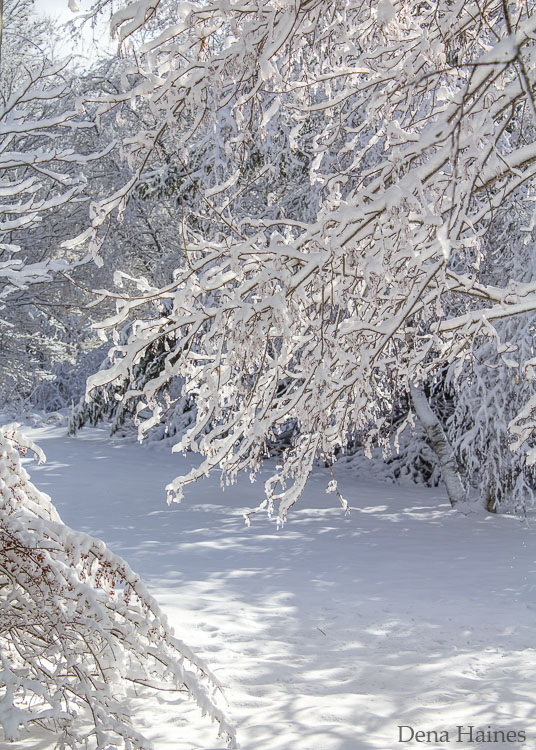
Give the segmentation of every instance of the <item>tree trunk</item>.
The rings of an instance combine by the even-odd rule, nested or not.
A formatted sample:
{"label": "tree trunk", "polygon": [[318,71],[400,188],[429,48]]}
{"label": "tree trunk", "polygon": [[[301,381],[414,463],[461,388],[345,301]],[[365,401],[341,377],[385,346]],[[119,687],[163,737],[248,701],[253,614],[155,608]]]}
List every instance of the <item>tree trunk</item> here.
{"label": "tree trunk", "polygon": [[463,510],[467,509],[467,497],[460,476],[455,455],[439,420],[432,410],[425,395],[421,389],[410,383],[410,392],[413,406],[416,414],[423,426],[427,437],[432,448],[438,457],[443,480],[446,487],[451,506]]}

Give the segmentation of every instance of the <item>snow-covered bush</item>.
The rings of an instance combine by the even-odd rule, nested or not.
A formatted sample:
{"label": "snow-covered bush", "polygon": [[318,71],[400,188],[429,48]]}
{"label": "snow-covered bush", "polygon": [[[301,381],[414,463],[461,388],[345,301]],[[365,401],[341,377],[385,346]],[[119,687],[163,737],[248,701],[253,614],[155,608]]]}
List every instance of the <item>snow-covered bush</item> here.
{"label": "snow-covered bush", "polygon": [[[103,421],[109,422],[111,434],[134,430],[150,416],[143,399],[143,391],[147,382],[159,378],[159,386],[154,395],[161,403],[161,415],[159,420],[151,420],[143,432],[149,440],[181,435],[195,418],[195,405],[193,400],[181,395],[182,380],[166,376],[165,361],[173,341],[161,339],[145,351],[143,356],[132,369],[128,381],[118,384],[112,383],[98,390],[89,401],[85,396],[84,390],[71,411],[69,422],[69,433],[74,434],[86,424],[94,426]],[[130,326],[125,326],[118,338],[118,345],[124,344],[131,333]],[[113,362],[112,356],[106,355],[98,368],[101,372],[107,370]]]}
{"label": "snow-covered bush", "polygon": [[408,425],[390,453],[383,457],[386,463],[386,475],[396,480],[407,478],[418,484],[422,483],[428,486],[437,486],[441,479],[441,470],[437,456],[430,445],[420,421],[416,420],[412,426]]}
{"label": "snow-covered bush", "polygon": [[21,463],[20,455],[31,449],[43,461],[43,453],[12,424],[0,428],[0,736],[6,743],[23,737],[32,726],[51,732],[51,747],[99,750],[150,748],[151,744],[132,725],[126,699],[130,691],[137,690],[150,694],[150,688],[170,690],[193,699],[201,709],[220,724],[220,731],[233,744],[233,732],[214,700],[217,681],[186,645],[174,637],[161,610],[127,563],[108,549],[103,542],[63,525],[49,497],[36,489]]}
{"label": "snow-covered bush", "polygon": [[534,505],[536,494],[536,467],[525,461],[527,451],[533,443],[533,438],[528,436],[522,451],[512,449],[512,436],[509,431],[509,424],[519,412],[522,406],[534,396],[534,382],[523,377],[520,366],[533,354],[533,323],[530,316],[523,316],[504,323],[498,329],[502,339],[516,343],[515,350],[503,356],[497,352],[497,343],[486,339],[475,350],[473,360],[466,363],[456,389],[455,409],[448,422],[448,433],[468,483],[479,493],[483,504],[489,511],[503,510],[521,512]]}

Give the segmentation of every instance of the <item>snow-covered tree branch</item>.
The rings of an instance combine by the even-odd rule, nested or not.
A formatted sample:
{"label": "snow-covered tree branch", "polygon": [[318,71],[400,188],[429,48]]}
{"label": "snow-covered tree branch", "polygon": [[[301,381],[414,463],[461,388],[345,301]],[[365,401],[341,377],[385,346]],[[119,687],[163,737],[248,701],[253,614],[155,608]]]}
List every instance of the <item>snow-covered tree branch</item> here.
{"label": "snow-covered tree branch", "polygon": [[[396,396],[446,361],[464,360],[482,336],[495,336],[495,321],[536,309],[533,283],[512,277],[490,286],[482,270],[496,215],[509,206],[521,245],[534,239],[529,210],[536,157],[533,91],[535,14],[525,2],[454,3],[323,1],[296,3],[179,3],[174,10],[139,1],[117,12],[112,23],[125,50],[136,49],[123,94],[100,96],[100,113],[119,107],[141,106],[153,116],[153,125],[125,138],[123,147],[133,171],[125,186],[94,207],[92,251],[98,252],[100,231],[114,210],[121,212],[133,190],[171,161],[194,192],[175,218],[182,260],[167,286],[121,276],[125,289],[116,291],[117,313],[102,324],[111,329],[134,317],[131,340],[114,348],[115,365],[90,379],[89,391],[110,381],[128,380],[135,366],[154,343],[164,338],[170,350],[162,371],[145,385],[139,409],[153,408],[153,416],[141,424],[142,432],[160,418],[163,393],[174,377],[185,379],[183,393],[196,397],[197,421],[177,447],[198,450],[206,457],[200,467],[169,485],[170,496],[181,496],[183,487],[216,466],[231,480],[243,469],[256,473],[268,442],[290,417],[299,421],[299,432],[281,467],[266,488],[269,509],[278,499],[281,519],[300,494],[316,457],[332,457],[356,430],[381,438]],[[290,204],[290,196],[306,181],[303,200]]]}
{"label": "snow-covered tree branch", "polygon": [[0,429],[0,574],[0,724],[6,741],[18,740],[34,724],[50,732],[58,748],[91,747],[100,750],[112,748],[148,748],[152,745],[133,727],[126,699],[135,687],[171,690],[194,699],[204,712],[219,723],[221,732],[232,740],[233,733],[214,701],[213,692],[218,690],[218,682],[188,648],[174,637],[161,610],[126,562],[111,552],[101,541],[63,525],[49,497],[35,489],[19,458],[30,449],[43,461],[45,455],[12,424]]}

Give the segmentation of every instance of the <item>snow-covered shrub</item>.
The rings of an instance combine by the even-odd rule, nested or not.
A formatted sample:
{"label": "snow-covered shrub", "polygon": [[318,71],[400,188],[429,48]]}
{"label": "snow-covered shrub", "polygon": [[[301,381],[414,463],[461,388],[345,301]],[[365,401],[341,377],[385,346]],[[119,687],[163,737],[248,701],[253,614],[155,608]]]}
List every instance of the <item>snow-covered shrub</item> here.
{"label": "snow-covered shrub", "polygon": [[[442,479],[440,462],[437,454],[431,445],[422,422],[414,412],[412,401],[403,393],[393,393],[392,398],[394,403],[391,423],[389,447],[391,451],[384,451],[384,456],[387,466],[387,473],[392,479],[407,478],[417,483],[432,487],[438,486]],[[456,394],[448,379],[448,368],[442,367],[422,385],[422,393],[445,432],[447,422],[453,412]]]}
{"label": "snow-covered shrub", "polygon": [[[159,439],[169,436],[180,435],[195,420],[195,408],[193,399],[181,394],[183,379],[166,376],[165,362],[171,343],[165,339],[161,339],[147,349],[129,374],[129,379],[119,384],[109,384],[92,392],[89,400],[82,396],[72,410],[69,422],[69,433],[74,434],[86,424],[94,426],[101,422],[109,422],[111,435],[142,424],[140,436],[148,432],[148,439]],[[143,419],[151,414],[144,412],[143,388],[147,382],[159,378],[159,383],[154,395],[161,405],[161,418],[146,426]],[[107,370],[113,363],[113,349],[94,370]],[[131,332],[127,325],[120,334],[118,345],[124,344]]]}
{"label": "snow-covered shrub", "polygon": [[[524,312],[521,303],[517,314],[504,320],[498,320],[493,327],[483,325],[481,331],[473,337],[471,354],[462,366],[451,364],[448,371],[446,388],[452,397],[453,410],[443,421],[447,428],[448,435],[468,484],[479,493],[482,504],[491,512],[504,510],[524,513],[527,508],[534,506],[536,485],[536,467],[525,461],[534,441],[534,433],[529,430],[515,446],[513,438],[517,431],[509,424],[535,396],[535,384],[530,375],[530,363],[535,355],[534,314]],[[508,278],[511,289],[517,282],[522,290],[530,288],[536,278],[536,262],[534,238],[528,230],[534,222],[533,207],[520,200],[524,194],[519,191],[497,210],[486,237],[479,277],[488,285],[497,288]],[[519,125],[514,117],[510,139],[521,148],[525,142],[522,132],[515,132]],[[522,292],[518,301],[525,300]]]}
{"label": "snow-covered shrub", "polygon": [[42,461],[43,453],[12,425],[0,428],[0,673],[0,739],[9,742],[21,738],[33,725],[50,732],[56,742],[49,747],[96,750],[141,750],[152,746],[133,726],[125,700],[130,690],[167,689],[193,698],[205,713],[220,723],[220,732],[232,742],[232,731],[212,697],[218,683],[187,646],[174,637],[161,610],[127,563],[108,549],[103,542],[64,525],[48,496],[35,489],[21,463],[20,455],[31,449]]}
{"label": "snow-covered shrub", "polygon": [[504,340],[516,342],[515,350],[502,355],[497,352],[497,342],[487,339],[477,348],[472,362],[466,364],[456,390],[455,410],[448,423],[449,437],[469,483],[479,491],[482,502],[489,511],[505,510],[518,512],[534,505],[536,497],[536,466],[525,463],[527,445],[511,450],[512,439],[509,433],[509,423],[519,411],[522,404],[534,396],[534,382],[523,377],[518,363],[529,358],[533,351],[532,316],[521,316],[503,324],[499,329]]}
{"label": "snow-covered shrub", "polygon": [[411,480],[418,484],[435,487],[441,482],[441,470],[437,456],[431,447],[426,437],[425,431],[420,422],[415,421],[414,425],[405,429],[391,455],[386,458],[387,474],[395,480],[406,478]]}

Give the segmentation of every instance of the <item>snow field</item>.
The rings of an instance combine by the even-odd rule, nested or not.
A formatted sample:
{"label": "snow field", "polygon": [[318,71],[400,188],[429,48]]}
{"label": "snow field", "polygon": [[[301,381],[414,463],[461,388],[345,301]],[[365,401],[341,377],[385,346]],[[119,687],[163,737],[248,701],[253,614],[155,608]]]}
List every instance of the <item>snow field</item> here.
{"label": "snow field", "polygon": [[[100,537],[139,572],[168,615],[179,637],[196,650],[222,681],[243,750],[384,750],[432,746],[398,742],[398,726],[453,731],[458,724],[527,731],[527,742],[504,747],[533,748],[536,741],[534,646],[536,563],[534,528],[513,518],[474,514],[466,518],[451,511],[441,491],[390,485],[359,478],[346,467],[336,469],[339,485],[353,510],[345,517],[333,494],[324,494],[330,472],[317,469],[300,503],[280,531],[263,515],[254,516],[250,529],[243,523],[242,510],[255,506],[262,495],[262,485],[244,480],[222,492],[215,476],[192,487],[182,505],[165,505],[164,485],[191,465],[192,456],[171,455],[166,445],[145,446],[108,439],[105,430],[83,430],[76,439],[65,437],[62,428],[42,427],[29,431],[47,454],[47,465],[27,467],[35,484],[52,497],[65,523]],[[189,703],[166,702],[164,694],[159,705],[139,700],[135,711],[159,750],[205,750],[224,747],[215,730]],[[502,747],[496,743],[477,747]]]}

